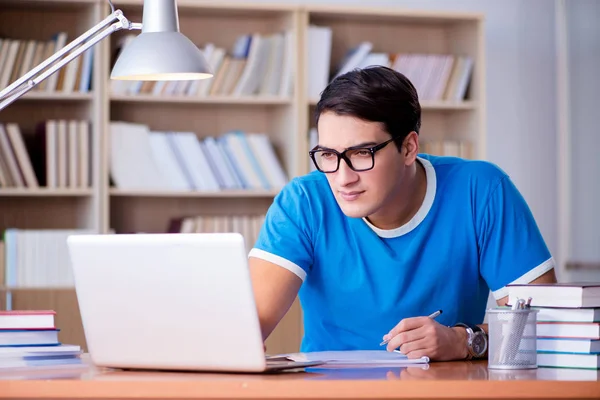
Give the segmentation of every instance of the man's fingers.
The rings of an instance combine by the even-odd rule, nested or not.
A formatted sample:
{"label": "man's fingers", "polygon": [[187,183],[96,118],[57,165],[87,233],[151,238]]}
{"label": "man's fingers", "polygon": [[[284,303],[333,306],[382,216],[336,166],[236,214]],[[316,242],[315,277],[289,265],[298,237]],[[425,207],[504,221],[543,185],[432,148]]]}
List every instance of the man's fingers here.
{"label": "man's fingers", "polygon": [[384,336],[383,340],[388,340],[397,335],[404,332],[412,330],[417,329],[426,324],[431,322],[431,319],[427,317],[414,317],[412,318],[406,318],[400,321],[388,334]]}
{"label": "man's fingers", "polygon": [[423,338],[416,340],[407,342],[402,344],[399,349],[401,353],[405,354],[406,355],[413,353],[419,350],[423,350],[427,349],[428,342],[427,338],[423,337]]}
{"label": "man's fingers", "polygon": [[423,349],[418,350],[412,351],[407,354],[406,353],[407,358],[412,359],[416,359],[420,358],[424,356],[428,356],[427,353],[427,351]]}
{"label": "man's fingers", "polygon": [[414,329],[400,332],[394,336],[391,336],[389,341],[387,345],[387,350],[392,351],[400,347],[406,343],[409,343],[423,339],[425,336],[425,330],[421,327]]}

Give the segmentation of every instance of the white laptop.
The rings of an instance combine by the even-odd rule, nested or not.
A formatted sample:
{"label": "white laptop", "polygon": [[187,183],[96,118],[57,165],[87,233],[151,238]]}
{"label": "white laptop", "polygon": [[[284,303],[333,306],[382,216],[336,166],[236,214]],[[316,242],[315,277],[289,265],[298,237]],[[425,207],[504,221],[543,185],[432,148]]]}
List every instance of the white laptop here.
{"label": "white laptop", "polygon": [[260,327],[254,300],[243,236],[235,233],[215,234],[140,234],[76,235],[68,237],[67,242],[74,274],[75,286],[89,354],[94,365],[119,368],[141,369],[246,372],[261,372],[300,368],[322,364],[318,362],[296,362],[274,357],[270,359],[265,355]]}

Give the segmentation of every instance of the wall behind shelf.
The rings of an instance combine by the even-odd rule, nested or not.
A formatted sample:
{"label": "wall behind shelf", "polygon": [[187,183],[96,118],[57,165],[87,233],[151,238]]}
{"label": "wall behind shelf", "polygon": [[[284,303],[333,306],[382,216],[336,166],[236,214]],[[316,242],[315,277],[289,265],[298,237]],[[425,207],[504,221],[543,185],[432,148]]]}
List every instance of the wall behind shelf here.
{"label": "wall behind shelf", "polygon": [[[485,16],[485,23],[487,127],[487,159],[495,163],[509,173],[529,204],[552,253],[558,252],[557,209],[556,131],[556,87],[554,2],[543,0],[508,0],[504,1],[458,0],[370,0],[367,6],[378,7],[403,7],[411,9],[421,9],[470,12],[482,12]],[[285,2],[290,4],[355,6],[366,7],[368,2],[362,0],[293,0]],[[246,3],[273,2],[269,0],[239,0]]]}

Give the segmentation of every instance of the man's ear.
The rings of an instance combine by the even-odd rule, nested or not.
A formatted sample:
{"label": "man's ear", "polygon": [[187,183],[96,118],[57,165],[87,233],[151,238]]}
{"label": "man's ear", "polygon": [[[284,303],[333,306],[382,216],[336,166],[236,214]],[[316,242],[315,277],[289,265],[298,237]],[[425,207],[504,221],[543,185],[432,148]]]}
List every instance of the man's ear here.
{"label": "man's ear", "polygon": [[402,152],[405,159],[405,164],[409,165],[416,161],[417,156],[419,152],[419,139],[418,135],[415,131],[411,131],[404,140],[404,144],[402,148]]}

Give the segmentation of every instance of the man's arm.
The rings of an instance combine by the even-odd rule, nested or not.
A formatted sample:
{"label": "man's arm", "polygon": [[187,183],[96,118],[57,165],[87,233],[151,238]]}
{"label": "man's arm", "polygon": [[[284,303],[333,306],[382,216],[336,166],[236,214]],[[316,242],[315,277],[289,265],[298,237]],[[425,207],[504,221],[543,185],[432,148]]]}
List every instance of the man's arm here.
{"label": "man's arm", "polygon": [[280,266],[256,257],[249,257],[249,266],[257,310],[259,318],[263,339],[266,340],[287,312],[293,303],[298,293],[302,280],[294,273]]}
{"label": "man's arm", "polygon": [[[554,269],[551,269],[529,283],[556,283],[557,281]],[[505,306],[508,301],[508,296],[506,296],[497,300],[498,306]],[[481,327],[487,334],[488,332],[488,324],[482,324],[477,326]],[[466,332],[464,329],[458,328],[464,332],[464,337],[466,341]]]}
{"label": "man's arm", "polygon": [[[468,355],[467,342],[467,332],[465,328],[459,327],[445,327],[429,317],[416,317],[404,319],[386,335],[382,339],[389,340],[386,350],[391,351],[399,347],[402,352],[410,358],[417,358],[423,356],[429,356],[432,360],[441,361],[466,359]],[[529,283],[555,283],[556,279],[554,269],[551,269]],[[507,296],[497,300],[499,306],[505,305],[508,300]],[[488,324],[480,324],[481,328],[488,334]]]}
{"label": "man's arm", "polygon": [[[554,269],[551,269],[529,283],[555,283],[557,282]],[[466,346],[467,338],[467,333],[465,329],[460,327],[453,328],[458,334],[460,338],[460,343],[464,344],[464,358],[468,357],[468,351]],[[505,306],[508,301],[508,296],[506,296],[497,300],[498,306]],[[478,326],[484,330],[486,334],[489,334],[488,324],[481,324],[476,326]],[[487,357],[487,351],[485,356]]]}

